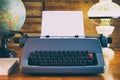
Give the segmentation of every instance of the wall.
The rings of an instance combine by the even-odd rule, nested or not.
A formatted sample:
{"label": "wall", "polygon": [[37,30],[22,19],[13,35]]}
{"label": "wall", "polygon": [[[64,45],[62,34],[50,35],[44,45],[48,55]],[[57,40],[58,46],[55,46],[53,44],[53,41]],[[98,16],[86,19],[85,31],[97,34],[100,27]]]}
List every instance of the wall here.
{"label": "wall", "polygon": [[[85,31],[85,35],[91,36],[98,35],[95,29],[96,24],[95,26],[92,22],[91,22],[87,15],[88,10],[91,6],[97,2],[99,1],[97,0],[46,0],[45,1],[45,3],[41,2],[43,1],[44,1],[44,0],[23,0],[24,3],[26,8],[27,13],[26,20],[24,25],[21,29],[20,31],[21,31],[29,35],[30,36],[39,36],[41,31],[41,24],[42,16],[42,12],[43,8],[45,10],[82,10],[84,13],[84,23]],[[113,43],[111,45],[112,48],[116,49],[120,48],[120,35],[119,37],[120,31],[120,19],[116,19],[112,25],[115,26],[115,29],[112,35],[110,35],[113,39]],[[118,2],[116,3],[120,4],[120,1],[118,0],[114,0],[114,2]]]}

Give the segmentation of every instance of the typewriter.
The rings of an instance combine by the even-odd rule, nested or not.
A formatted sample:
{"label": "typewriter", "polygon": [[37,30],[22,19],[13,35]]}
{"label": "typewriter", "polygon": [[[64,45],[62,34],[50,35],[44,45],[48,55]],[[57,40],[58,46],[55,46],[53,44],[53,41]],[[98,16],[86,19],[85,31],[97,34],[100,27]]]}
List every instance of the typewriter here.
{"label": "typewriter", "polygon": [[75,74],[88,73],[89,74],[93,73],[97,74],[105,72],[104,71],[104,61],[102,51],[101,44],[99,40],[100,39],[92,38],[79,38],[55,39],[54,38],[50,39],[31,38],[30,39],[29,37],[24,46],[24,50],[23,51],[21,61],[21,68],[23,73],[32,74],[36,73],[40,74]]}
{"label": "typewriter", "polygon": [[[84,36],[83,16],[82,12],[80,11],[43,11],[42,20],[42,25],[41,36],[44,36],[39,38],[33,37],[35,38],[28,37],[20,41],[21,43],[25,43],[24,46],[24,47],[21,60],[21,69],[23,73],[30,74],[93,74],[91,73],[96,74],[103,73],[104,71],[104,61],[102,51],[102,47],[105,46],[106,46],[106,38],[102,37],[97,38],[83,37],[78,37],[80,36]],[[78,34],[78,36],[74,36],[77,34]],[[69,37],[64,37],[67,35]],[[46,35],[50,35],[51,36],[46,36]],[[75,37],[70,37],[73,36]],[[26,40],[25,42],[23,41]]]}

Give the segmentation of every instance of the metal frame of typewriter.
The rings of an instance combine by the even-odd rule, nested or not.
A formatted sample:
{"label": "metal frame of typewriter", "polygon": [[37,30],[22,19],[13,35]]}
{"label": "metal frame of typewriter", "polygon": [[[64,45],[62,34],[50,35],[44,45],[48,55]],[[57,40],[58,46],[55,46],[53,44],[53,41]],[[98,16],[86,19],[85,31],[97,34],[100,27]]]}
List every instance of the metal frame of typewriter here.
{"label": "metal frame of typewriter", "polygon": [[[46,36],[46,38],[30,37],[25,35],[25,36],[21,37],[23,38],[15,39],[15,40],[15,42],[17,42],[21,43],[20,46],[22,45],[22,48],[24,44],[24,47],[21,60],[21,69],[23,73],[30,74],[96,74],[103,73],[105,69],[105,67],[102,51],[102,47],[107,47],[107,44],[109,39],[105,38],[104,36],[100,35],[100,37],[95,37],[89,38],[91,37],[82,38],[78,36],[76,36],[73,38],[58,38],[60,39],[54,38],[49,38],[49,36]],[[71,50],[75,50],[73,49],[82,50],[87,50],[93,52],[93,50],[96,54],[98,62],[98,65],[92,66],[32,66],[28,65],[28,57],[31,51],[36,50],[38,49],[39,50],[51,50],[49,49],[56,50],[60,49]],[[16,40],[20,40],[18,41],[16,41]],[[46,44],[48,46],[45,46]],[[43,44],[44,46],[42,46]],[[66,44],[68,45],[65,45]],[[65,46],[67,47],[64,47]]]}

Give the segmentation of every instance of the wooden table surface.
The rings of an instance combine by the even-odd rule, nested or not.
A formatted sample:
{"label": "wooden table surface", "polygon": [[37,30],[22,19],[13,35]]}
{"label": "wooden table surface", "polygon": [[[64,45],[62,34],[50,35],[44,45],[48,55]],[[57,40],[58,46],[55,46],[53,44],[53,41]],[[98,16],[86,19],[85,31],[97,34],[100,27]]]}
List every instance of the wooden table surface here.
{"label": "wooden table surface", "polygon": [[[105,73],[97,75],[86,75],[72,76],[33,76],[24,74],[19,70],[16,72],[7,76],[0,76],[0,80],[120,80],[120,51],[115,51],[115,56],[114,57],[110,62],[108,70],[105,71]],[[20,51],[17,52],[21,53],[21,49]],[[20,56],[19,54],[18,56]]]}

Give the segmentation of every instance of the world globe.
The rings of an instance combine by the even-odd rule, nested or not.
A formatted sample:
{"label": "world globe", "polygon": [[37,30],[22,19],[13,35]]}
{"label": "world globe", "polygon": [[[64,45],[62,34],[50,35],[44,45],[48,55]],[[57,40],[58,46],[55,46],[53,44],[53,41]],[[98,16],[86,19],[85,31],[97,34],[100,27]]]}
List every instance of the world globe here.
{"label": "world globe", "polygon": [[12,29],[12,31],[16,31],[21,30],[19,29],[23,26],[25,19],[26,15],[26,11],[23,3],[21,0],[0,0],[0,35],[8,35]]}
{"label": "world globe", "polygon": [[7,46],[7,42],[8,38],[14,36],[13,31],[15,32],[16,30],[16,32],[20,30],[20,29],[23,25],[25,21],[26,16],[26,12],[25,7],[22,1],[20,0],[0,0],[0,38],[1,42],[0,43],[1,43],[0,50],[0,57],[14,57],[15,53],[9,50]]}

